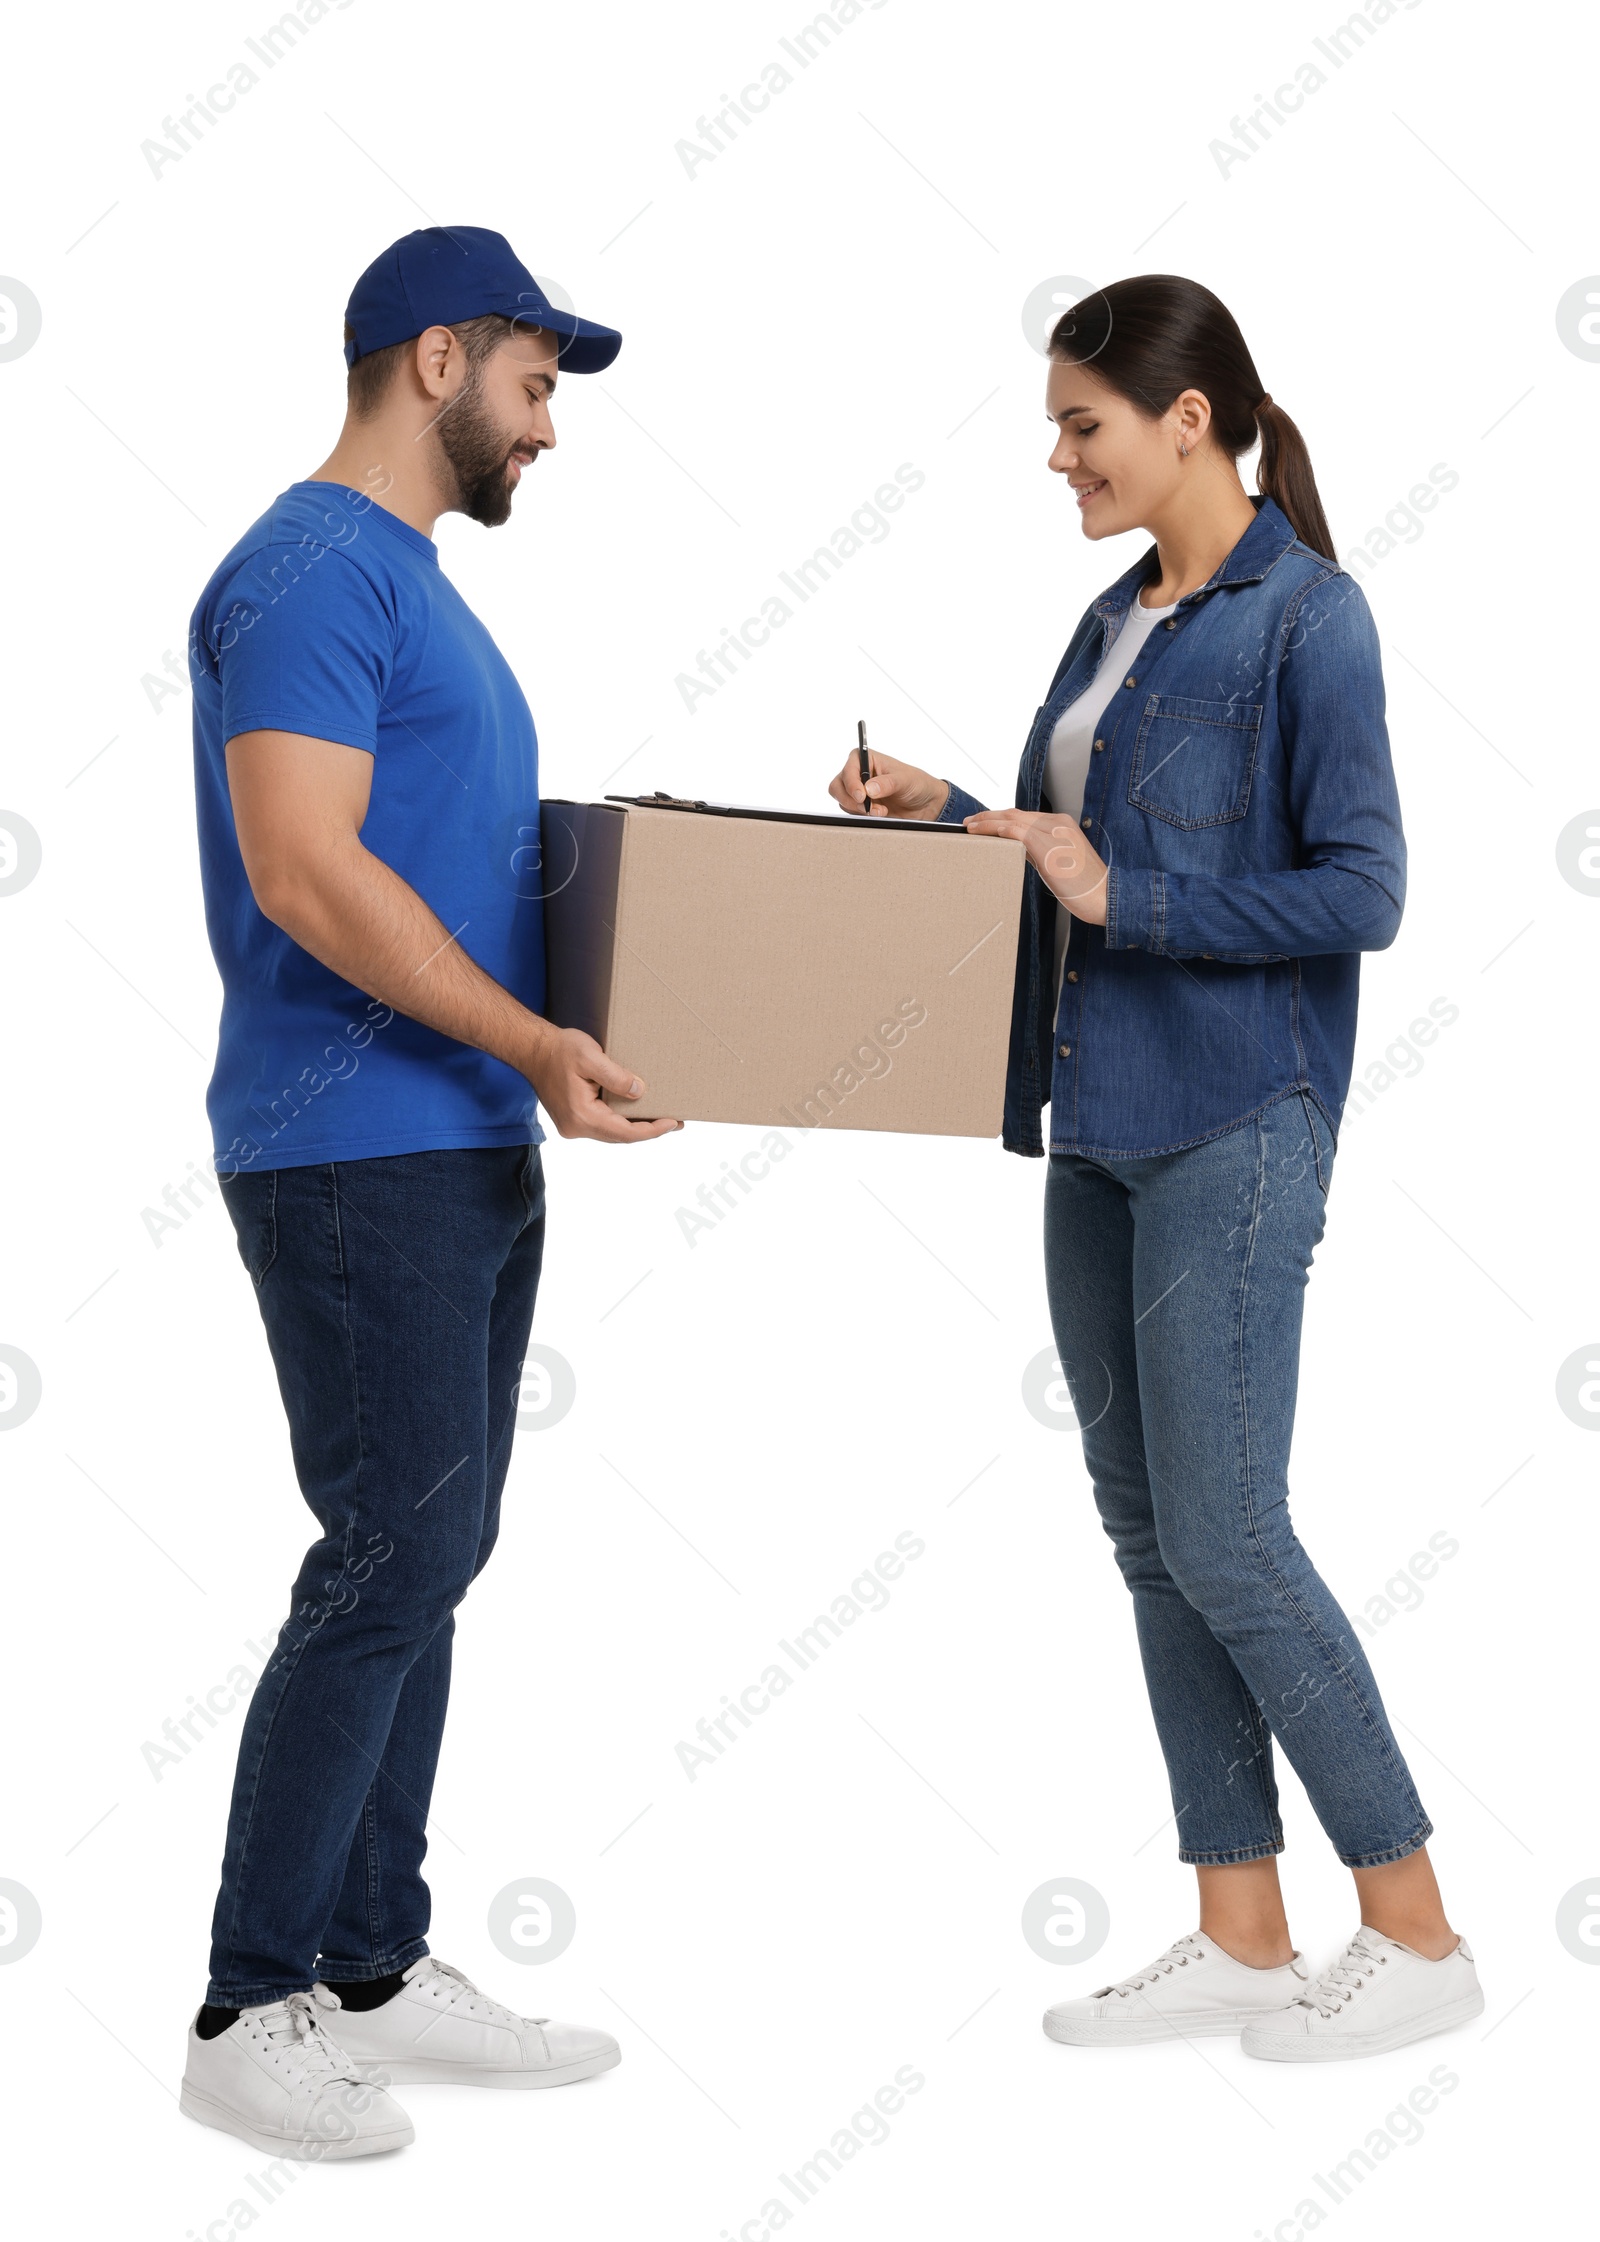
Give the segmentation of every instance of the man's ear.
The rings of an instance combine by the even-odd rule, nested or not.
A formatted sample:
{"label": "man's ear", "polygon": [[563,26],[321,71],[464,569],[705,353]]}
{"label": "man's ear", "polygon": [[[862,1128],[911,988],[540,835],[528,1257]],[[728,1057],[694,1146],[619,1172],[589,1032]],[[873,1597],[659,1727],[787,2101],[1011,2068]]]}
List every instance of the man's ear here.
{"label": "man's ear", "polygon": [[448,326],[436,325],[427,329],[418,337],[415,348],[415,363],[417,375],[425,393],[431,398],[444,399],[454,385],[454,357],[461,352],[461,343]]}

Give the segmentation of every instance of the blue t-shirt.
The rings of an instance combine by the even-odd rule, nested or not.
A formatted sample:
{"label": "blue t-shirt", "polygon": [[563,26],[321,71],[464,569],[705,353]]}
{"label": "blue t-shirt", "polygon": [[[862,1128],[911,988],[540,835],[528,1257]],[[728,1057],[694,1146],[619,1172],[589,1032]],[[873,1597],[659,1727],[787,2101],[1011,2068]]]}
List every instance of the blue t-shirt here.
{"label": "blue t-shirt", "polygon": [[211,578],[191,619],[190,646],[201,867],[208,931],[224,989],[217,1059],[207,1098],[219,1171],[298,1166],[437,1148],[513,1146],[543,1141],[529,1082],[507,1064],[395,1012],[321,965],[258,910],[237,847],[224,750],[233,736],[260,728],[309,735],[372,753],[375,767],[361,843],[415,889],[474,961],[532,1010],[542,1009],[545,988],[536,735],[528,705],[504,656],[439,568],[436,545],[364,494],[310,480],[292,485],[235,545]]}

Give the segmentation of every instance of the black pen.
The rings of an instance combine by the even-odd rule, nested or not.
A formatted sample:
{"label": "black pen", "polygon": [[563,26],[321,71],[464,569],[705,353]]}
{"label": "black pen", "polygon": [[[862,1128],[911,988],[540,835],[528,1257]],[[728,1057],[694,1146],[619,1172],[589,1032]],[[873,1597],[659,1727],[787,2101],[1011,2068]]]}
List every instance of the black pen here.
{"label": "black pen", "polygon": [[[867,783],[873,774],[867,743],[865,720],[858,720],[858,772],[862,785],[865,799]],[[865,800],[865,814],[869,816],[871,807],[870,798]]]}

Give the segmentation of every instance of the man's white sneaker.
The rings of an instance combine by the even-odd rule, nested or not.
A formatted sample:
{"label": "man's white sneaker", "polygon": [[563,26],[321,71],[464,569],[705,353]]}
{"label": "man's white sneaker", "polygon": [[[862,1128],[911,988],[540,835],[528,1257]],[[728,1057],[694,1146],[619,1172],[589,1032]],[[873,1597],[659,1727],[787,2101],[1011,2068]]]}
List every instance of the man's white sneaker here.
{"label": "man's white sneaker", "polygon": [[1334,2061],[1382,2053],[1451,2029],[1481,2014],[1485,2003],[1471,1954],[1464,1940],[1447,1956],[1435,1961],[1363,1925],[1335,1964],[1280,2013],[1253,2021],[1241,2035],[1246,2054],[1277,2061]]}
{"label": "man's white sneaker", "polygon": [[329,2026],[343,2049],[362,2070],[375,2069],[398,2083],[462,2083],[498,2088],[532,2088],[563,2085],[593,2076],[621,2062],[617,2040],[600,2031],[543,2018],[526,2019],[481,1993],[454,1967],[426,1955],[408,1968],[398,1993],[378,2007],[362,2011],[340,2010]]}
{"label": "man's white sneaker", "polygon": [[1173,2038],[1232,2035],[1259,2016],[1278,2010],[1304,1989],[1309,1974],[1300,1954],[1280,1967],[1259,1969],[1242,1964],[1198,1931],[1184,1936],[1142,1971],[1087,1996],[1051,2007],[1043,2018],[1045,2034],[1062,2043],[1083,2046],[1139,2044]]}
{"label": "man's white sneaker", "polygon": [[234,2024],[216,2037],[202,2041],[191,2024],[179,2107],[196,2121],[231,2133],[274,2156],[309,2161],[345,2159],[401,2148],[414,2140],[413,2123],[380,2084],[369,2082],[320,2027],[335,2005],[318,1990],[314,1993],[294,1993],[282,2002],[244,2010]]}

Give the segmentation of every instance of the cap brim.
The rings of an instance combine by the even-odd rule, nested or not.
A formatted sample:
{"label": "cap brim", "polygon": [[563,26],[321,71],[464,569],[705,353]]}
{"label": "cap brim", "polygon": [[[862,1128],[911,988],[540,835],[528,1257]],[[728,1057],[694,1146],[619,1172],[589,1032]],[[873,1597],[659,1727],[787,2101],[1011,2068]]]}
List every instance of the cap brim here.
{"label": "cap brim", "polygon": [[552,307],[537,314],[525,312],[518,315],[528,323],[556,335],[560,340],[558,359],[561,370],[579,374],[597,373],[609,367],[618,355],[622,344],[621,332]]}

